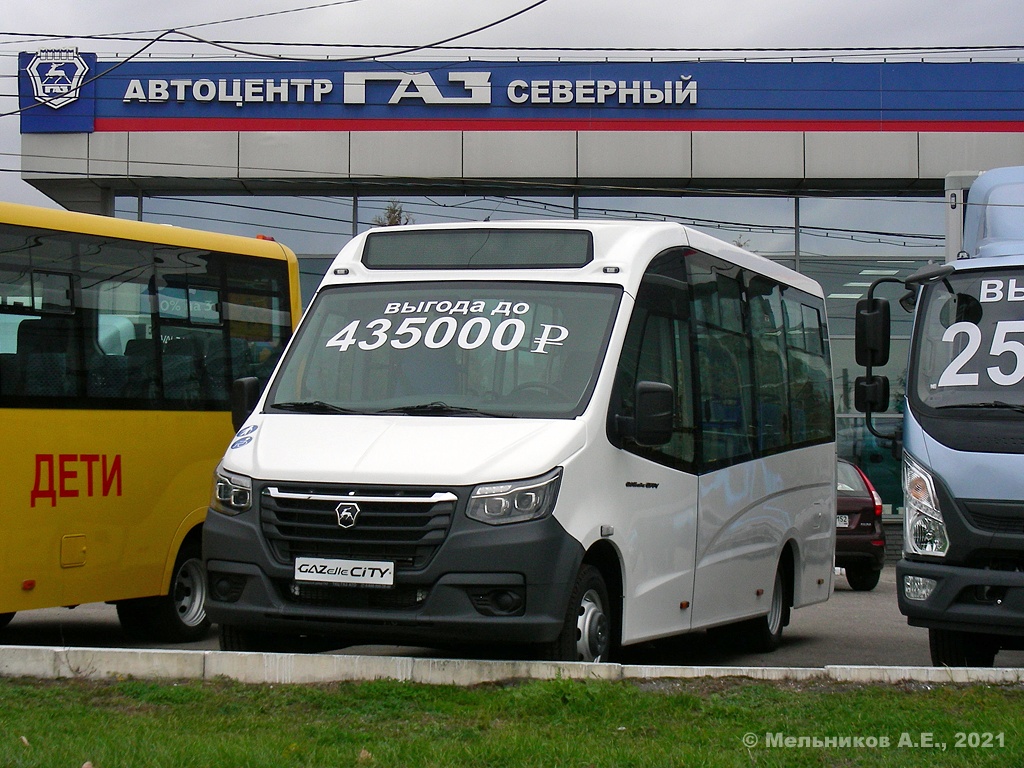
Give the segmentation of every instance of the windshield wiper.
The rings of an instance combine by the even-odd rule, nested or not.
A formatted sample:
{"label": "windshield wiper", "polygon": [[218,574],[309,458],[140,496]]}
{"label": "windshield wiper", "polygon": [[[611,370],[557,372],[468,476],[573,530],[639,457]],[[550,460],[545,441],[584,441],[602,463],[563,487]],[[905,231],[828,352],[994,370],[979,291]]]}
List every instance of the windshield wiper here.
{"label": "windshield wiper", "polygon": [[440,401],[396,407],[376,411],[377,414],[399,414],[415,416],[436,416],[461,415],[487,417],[509,417],[509,414],[492,413],[475,408],[462,406],[453,406]]}
{"label": "windshield wiper", "polygon": [[315,400],[311,401],[302,401],[274,403],[269,406],[270,408],[295,412],[313,414],[350,414],[363,413],[365,412],[348,409],[320,400]]}
{"label": "windshield wiper", "polygon": [[1024,414],[1024,405],[1014,404],[996,400],[988,402],[950,405],[939,406],[939,409],[960,408],[976,408],[999,409],[1005,409],[1014,411],[1018,413]]}

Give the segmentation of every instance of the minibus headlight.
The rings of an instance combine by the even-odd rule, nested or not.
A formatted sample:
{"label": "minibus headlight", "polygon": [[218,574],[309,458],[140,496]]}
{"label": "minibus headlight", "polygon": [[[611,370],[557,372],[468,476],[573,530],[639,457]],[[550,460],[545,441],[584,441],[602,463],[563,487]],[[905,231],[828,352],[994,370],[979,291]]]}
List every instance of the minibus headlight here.
{"label": "minibus headlight", "polygon": [[249,509],[252,502],[252,483],[250,478],[218,469],[216,473],[211,507],[217,511],[227,515],[236,515]]}
{"label": "minibus headlight", "polygon": [[538,519],[549,515],[553,509],[561,477],[561,468],[557,468],[539,478],[501,483],[493,483],[477,486],[471,494],[467,510],[467,516],[478,521],[494,525],[499,525]]}
{"label": "minibus headlight", "polygon": [[945,524],[934,488],[934,483],[931,474],[909,456],[905,455],[903,472],[905,504],[904,552],[911,554],[944,557],[949,547],[949,541]]}

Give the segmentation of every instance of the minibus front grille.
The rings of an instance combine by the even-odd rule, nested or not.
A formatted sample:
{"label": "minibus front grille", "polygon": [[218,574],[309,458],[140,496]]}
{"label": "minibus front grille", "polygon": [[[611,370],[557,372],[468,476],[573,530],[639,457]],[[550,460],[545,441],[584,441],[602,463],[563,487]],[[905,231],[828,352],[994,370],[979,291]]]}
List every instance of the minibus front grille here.
{"label": "minibus front grille", "polygon": [[265,486],[260,495],[260,514],[263,534],[275,558],[281,563],[290,564],[298,557],[313,557],[387,561],[395,563],[396,570],[419,570],[427,565],[448,534],[458,501],[457,495],[451,491],[430,488],[287,486]]}
{"label": "minibus front grille", "polygon": [[426,599],[427,591],[421,587],[397,587],[393,589],[366,588],[356,587],[350,588],[319,584],[275,580],[275,584],[284,600],[295,604],[322,607],[369,610],[374,609],[397,610],[409,610],[419,608]]}

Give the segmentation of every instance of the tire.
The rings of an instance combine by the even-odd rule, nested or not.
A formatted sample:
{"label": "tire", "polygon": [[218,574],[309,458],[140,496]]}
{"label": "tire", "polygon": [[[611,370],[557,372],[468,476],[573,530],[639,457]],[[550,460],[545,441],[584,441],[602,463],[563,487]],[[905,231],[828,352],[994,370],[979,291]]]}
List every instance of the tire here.
{"label": "tire", "polygon": [[239,651],[243,652],[256,651],[269,651],[273,650],[267,636],[256,633],[238,626],[221,624],[219,628],[219,646],[221,651]]}
{"label": "tire", "polygon": [[562,630],[555,640],[540,647],[540,658],[559,661],[605,662],[609,660],[612,643],[612,624],[607,587],[599,570],[591,565],[583,565],[578,574],[570,599]]}
{"label": "tire", "polygon": [[223,651],[283,653],[317,653],[342,647],[346,644],[340,640],[317,636],[289,635],[265,632],[235,625],[219,624],[219,648]]}
{"label": "tire", "polygon": [[0,613],[0,629],[5,628],[11,621],[15,617],[15,612],[10,612],[8,613]]}
{"label": "tire", "polygon": [[150,634],[149,617],[150,610],[149,599],[135,600],[123,601],[116,604],[117,615],[123,631],[129,638],[141,640],[151,640]]}
{"label": "tire", "polygon": [[996,642],[987,635],[970,633],[955,630],[929,629],[929,644],[932,664],[936,666],[959,667],[992,667],[998,647]]}
{"label": "tire", "polygon": [[198,542],[186,542],[180,550],[174,566],[169,594],[163,596],[120,602],[117,606],[118,615],[125,632],[134,637],[170,643],[186,643],[200,640],[208,634],[211,626],[205,611],[205,604],[207,585]]}
{"label": "tire", "polygon": [[867,567],[859,566],[861,567],[846,567],[846,576],[849,586],[855,591],[871,591],[876,587],[880,579],[880,572]]}
{"label": "tire", "polygon": [[781,562],[775,576],[768,614],[764,616],[741,623],[745,643],[752,652],[771,652],[777,649],[781,642],[784,627],[789,623],[790,609],[789,590]]}

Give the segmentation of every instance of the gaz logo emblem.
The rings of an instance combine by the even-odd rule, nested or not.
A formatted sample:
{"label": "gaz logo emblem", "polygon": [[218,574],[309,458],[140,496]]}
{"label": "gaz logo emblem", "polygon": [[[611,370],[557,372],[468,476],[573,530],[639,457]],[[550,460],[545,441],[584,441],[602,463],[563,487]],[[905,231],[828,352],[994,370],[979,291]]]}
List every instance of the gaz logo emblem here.
{"label": "gaz logo emblem", "polygon": [[337,515],[338,525],[345,529],[349,529],[355,525],[360,511],[359,506],[355,503],[340,503],[335,510]]}
{"label": "gaz logo emblem", "polygon": [[89,67],[76,49],[43,49],[36,54],[26,67],[32,86],[35,100],[54,109],[59,109],[77,100],[79,96],[79,91]]}

